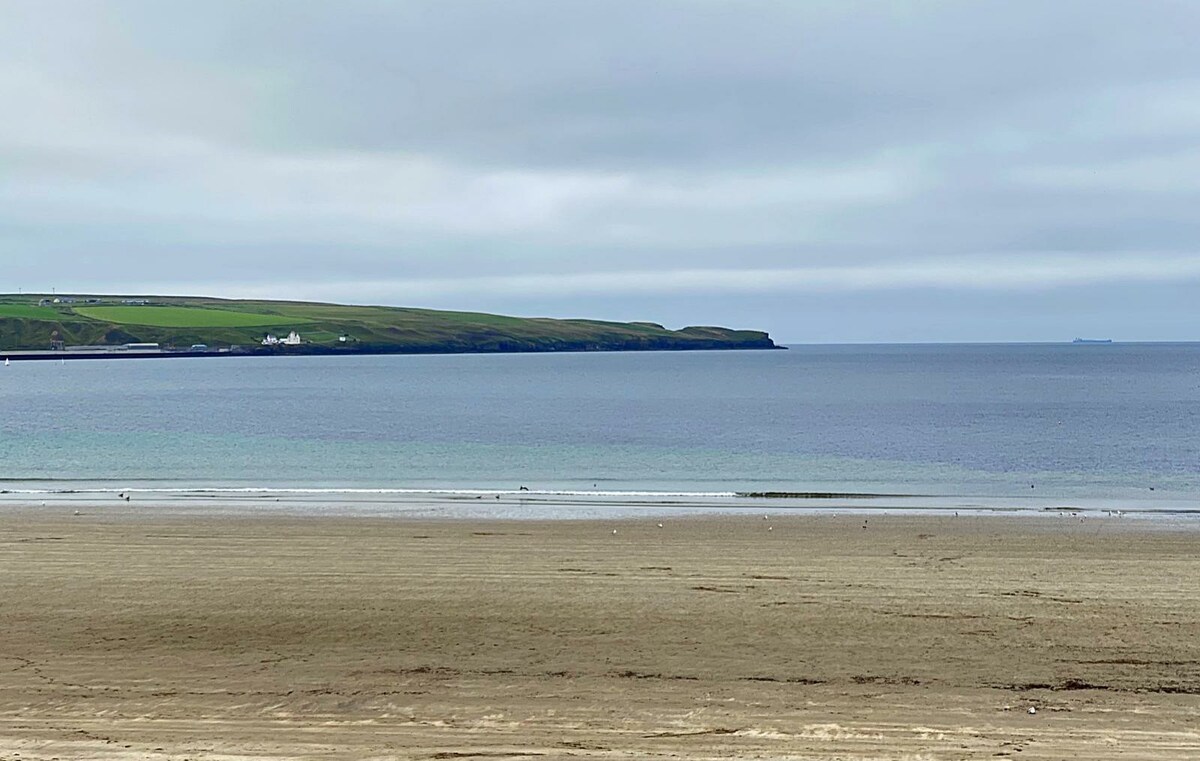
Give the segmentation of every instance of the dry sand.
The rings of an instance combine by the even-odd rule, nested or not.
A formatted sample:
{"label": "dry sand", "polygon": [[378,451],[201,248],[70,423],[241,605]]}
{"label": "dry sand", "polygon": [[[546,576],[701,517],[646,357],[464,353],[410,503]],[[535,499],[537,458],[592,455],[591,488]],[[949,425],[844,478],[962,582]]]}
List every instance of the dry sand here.
{"label": "dry sand", "polygon": [[1116,519],[928,517],[862,517],[718,518],[543,523],[307,518],[178,518],[6,511],[0,522],[0,759],[552,758],[1033,759],[1200,759],[1200,533]]}

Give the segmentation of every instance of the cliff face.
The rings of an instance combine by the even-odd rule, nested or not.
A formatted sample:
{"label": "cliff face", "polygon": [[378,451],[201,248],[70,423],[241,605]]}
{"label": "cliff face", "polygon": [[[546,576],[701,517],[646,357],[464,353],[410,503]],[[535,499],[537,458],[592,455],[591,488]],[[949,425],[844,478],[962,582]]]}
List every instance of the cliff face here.
{"label": "cliff face", "polygon": [[685,335],[680,336],[600,337],[592,340],[547,338],[541,339],[493,337],[477,340],[453,340],[440,342],[391,344],[359,343],[349,347],[326,346],[311,344],[274,350],[263,347],[261,351],[273,353],[308,353],[327,354],[356,352],[361,353],[446,353],[644,351],[756,349],[779,349],[766,333],[747,331],[728,331],[728,337],[701,337]]}
{"label": "cliff face", "polygon": [[[241,301],[172,297],[78,297],[69,303],[38,305],[38,296],[0,296],[0,350],[46,350],[57,340],[68,346],[116,346],[132,343],[153,343],[185,349],[199,343],[214,349],[234,346],[251,353],[437,353],[770,349],[778,348],[765,332],[703,326],[672,330],[657,324],[511,317],[478,313],[288,302]],[[263,346],[267,333],[283,337],[295,330],[304,340],[299,346]],[[148,302],[130,306],[129,301]]]}

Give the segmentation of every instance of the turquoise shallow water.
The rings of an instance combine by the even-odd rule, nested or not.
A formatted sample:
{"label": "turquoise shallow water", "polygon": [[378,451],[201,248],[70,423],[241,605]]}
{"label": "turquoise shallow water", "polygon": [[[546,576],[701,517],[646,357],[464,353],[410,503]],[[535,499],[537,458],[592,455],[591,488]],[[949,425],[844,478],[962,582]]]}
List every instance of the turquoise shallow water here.
{"label": "turquoise shallow water", "polygon": [[746,491],[887,493],[955,504],[1130,504],[1176,510],[1200,503],[1200,345],[1061,345],[807,346],[776,352],[259,358],[18,363],[0,369],[0,486],[11,493],[74,490],[246,490],[283,487],[322,494],[496,491],[566,492],[572,495],[680,495],[703,500]]}

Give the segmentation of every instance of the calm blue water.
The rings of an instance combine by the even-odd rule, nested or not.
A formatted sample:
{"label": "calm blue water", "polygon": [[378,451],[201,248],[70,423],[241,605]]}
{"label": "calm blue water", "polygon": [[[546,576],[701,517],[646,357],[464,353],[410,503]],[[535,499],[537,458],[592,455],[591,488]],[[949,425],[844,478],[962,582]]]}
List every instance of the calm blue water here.
{"label": "calm blue water", "polygon": [[25,362],[0,369],[0,488],[259,487],[390,489],[516,489],[581,491],[718,493],[751,490],[867,492],[988,498],[1200,500],[1200,345],[1062,345],[803,346],[777,352],[492,355]]}

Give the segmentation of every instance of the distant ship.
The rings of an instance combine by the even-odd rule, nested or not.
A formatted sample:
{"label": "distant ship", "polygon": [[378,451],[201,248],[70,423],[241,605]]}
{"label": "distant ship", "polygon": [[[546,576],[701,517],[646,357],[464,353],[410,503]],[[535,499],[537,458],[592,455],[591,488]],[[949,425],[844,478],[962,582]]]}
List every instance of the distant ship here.
{"label": "distant ship", "polygon": [[1113,339],[1092,339],[1076,337],[1072,341],[1073,344],[1111,344]]}

